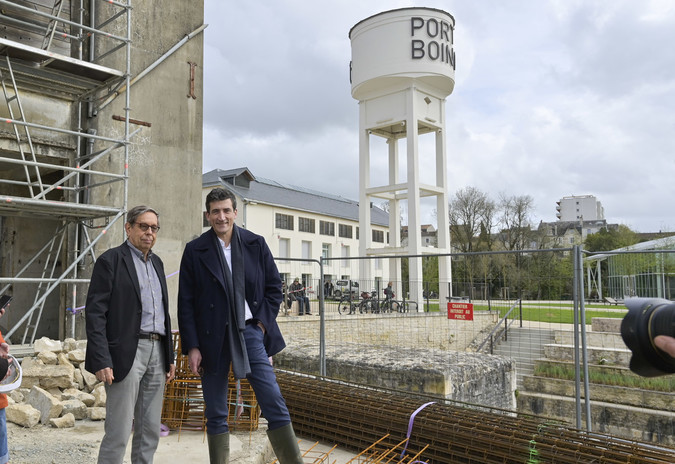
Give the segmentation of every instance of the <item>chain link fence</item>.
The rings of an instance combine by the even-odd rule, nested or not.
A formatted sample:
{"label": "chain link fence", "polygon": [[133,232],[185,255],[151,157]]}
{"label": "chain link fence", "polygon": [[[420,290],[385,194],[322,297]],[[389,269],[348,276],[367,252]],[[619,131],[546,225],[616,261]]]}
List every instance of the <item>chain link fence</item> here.
{"label": "chain link fence", "polygon": [[[501,381],[486,373],[494,355],[514,362],[517,377],[511,389],[516,394],[534,388],[530,379],[536,376],[561,376],[573,382],[576,407],[574,414],[578,428],[591,423],[591,396],[588,382],[596,365],[610,365],[625,371],[631,354],[618,334],[620,322],[626,312],[624,299],[636,296],[670,298],[675,276],[675,251],[663,250],[623,253],[588,253],[574,248],[507,252],[458,253],[447,255],[352,257],[312,260],[278,259],[277,264],[287,288],[298,278],[310,300],[311,315],[300,316],[291,297],[282,306],[278,320],[291,351],[302,353],[303,360],[291,368],[305,373],[322,375],[338,373],[341,378],[374,387],[403,389],[413,392],[433,390],[424,376],[434,376],[424,369],[428,366],[440,366],[440,370],[463,363],[473,363],[479,375],[485,374],[485,380],[472,387],[498,391],[495,385]],[[439,259],[450,259],[451,279],[438,278]],[[461,385],[449,386],[435,390],[440,396],[450,397]],[[411,265],[422,269],[422,279],[414,283],[409,277]],[[393,371],[408,371],[410,381],[391,375]],[[560,417],[570,412],[552,410],[540,412]],[[504,408],[516,410],[516,401],[507,402]],[[339,366],[350,364],[351,370]]]}

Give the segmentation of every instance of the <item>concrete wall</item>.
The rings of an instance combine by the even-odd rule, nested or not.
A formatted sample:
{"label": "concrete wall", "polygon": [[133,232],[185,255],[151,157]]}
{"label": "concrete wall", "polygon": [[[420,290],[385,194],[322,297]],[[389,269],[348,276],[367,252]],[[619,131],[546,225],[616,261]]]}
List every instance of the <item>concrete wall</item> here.
{"label": "concrete wall", "polygon": [[[178,270],[185,243],[200,233],[202,221],[201,190],[203,106],[204,95],[203,88],[203,33],[190,40],[131,88],[131,118],[150,123],[152,127],[145,127],[131,139],[129,162],[129,181],[128,208],[141,204],[150,205],[160,213],[160,230],[154,250],[162,259],[168,275]],[[136,75],[158,59],[182,38],[203,24],[203,2],[173,2],[169,4],[145,0],[135,2],[132,14],[133,27],[132,76]],[[124,116],[125,96],[121,95],[89,122],[101,133],[122,135],[123,123],[112,119],[113,115]],[[110,247],[120,244],[125,238],[121,221],[105,242],[96,249],[99,253]],[[177,328],[176,312],[177,280],[176,275],[167,280],[173,324]],[[188,62],[195,62],[195,99],[188,97],[190,86],[190,67]],[[124,54],[117,54],[104,64],[119,68]],[[122,193],[116,186],[106,193],[120,202]],[[110,159],[109,165],[119,164],[119,159]],[[102,11],[100,16],[105,17],[110,13]],[[109,45],[101,41],[101,48]],[[131,131],[139,128],[132,124]]]}
{"label": "concrete wall", "polygon": [[[391,315],[326,316],[326,373],[328,377],[356,383],[406,391],[424,393],[454,400],[495,407],[513,409],[515,405],[516,374],[514,361],[504,357],[464,352],[475,339],[484,335],[484,329],[494,325],[494,314],[478,314],[473,322],[448,320],[442,314],[423,314]],[[273,358],[276,367],[311,374],[319,374],[319,317],[278,317],[281,330],[288,344],[287,348]]]}
{"label": "concrete wall", "polygon": [[[200,233],[201,227],[202,128],[203,124],[203,33],[190,40],[130,89],[130,118],[150,123],[130,140],[128,167],[128,208],[140,204],[150,205],[159,211],[161,228],[154,251],[163,259],[167,274],[177,271],[185,243]],[[139,0],[133,3],[131,34],[131,77],[137,75],[204,22],[203,1],[170,3]],[[72,130],[96,130],[97,135],[114,139],[124,139],[124,122],[113,120],[113,116],[125,116],[125,93],[91,118],[85,113],[78,127],[76,103],[24,91],[21,95],[27,121]],[[13,277],[53,235],[60,221],[34,218],[27,214],[22,217],[14,216],[0,217],[0,271],[2,276]],[[84,319],[82,315],[71,317],[66,314],[66,306],[84,306],[87,286],[78,284],[76,302],[71,301],[73,286],[62,285],[49,298],[42,314],[36,337],[62,338],[66,336],[84,337]],[[75,166],[75,137],[36,129],[32,132],[38,157]],[[16,283],[11,291],[15,297],[11,310],[2,320],[2,329],[11,328],[33,303],[38,285]],[[90,203],[123,209],[125,202],[122,182],[91,191]],[[120,174],[125,172],[123,150],[117,148],[91,168]],[[55,271],[56,276],[71,263],[78,245],[70,231],[56,260]],[[125,241],[123,221],[118,221],[97,245],[96,255]],[[18,157],[14,135],[4,127],[0,135],[0,151]],[[125,70],[126,56],[124,47],[97,64],[120,70]],[[176,315],[177,275],[168,279],[170,304],[174,327],[177,327]],[[98,11],[98,24],[120,10],[103,2],[94,2]],[[126,35],[126,16],[122,15],[106,29],[118,35]],[[45,260],[41,257],[23,277],[39,277]],[[0,174],[4,178],[19,177],[23,168],[7,168],[2,164]],[[78,277],[89,277],[93,265],[89,256],[78,271]],[[97,219],[89,230],[92,238],[98,235],[107,220]],[[0,193],[28,197],[27,192],[0,185]],[[191,68],[188,62],[196,63],[194,78],[194,98],[189,97]],[[108,50],[113,42],[98,38],[96,44],[98,50]],[[49,200],[72,200],[65,191],[50,195]],[[109,148],[110,143],[96,142],[93,151]],[[4,102],[0,107],[0,116],[7,116]],[[142,126],[131,124],[131,132]],[[92,183],[107,180],[92,178]],[[86,60],[88,43],[83,53]],[[98,95],[100,103],[106,95]]]}

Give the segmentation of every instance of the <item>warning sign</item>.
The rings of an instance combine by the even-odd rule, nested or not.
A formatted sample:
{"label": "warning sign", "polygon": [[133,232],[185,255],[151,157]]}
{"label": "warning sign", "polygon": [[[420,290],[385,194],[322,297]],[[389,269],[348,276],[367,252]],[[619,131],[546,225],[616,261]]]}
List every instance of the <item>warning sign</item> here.
{"label": "warning sign", "polygon": [[468,303],[448,302],[447,307],[448,319],[465,320],[473,320],[473,303]]}

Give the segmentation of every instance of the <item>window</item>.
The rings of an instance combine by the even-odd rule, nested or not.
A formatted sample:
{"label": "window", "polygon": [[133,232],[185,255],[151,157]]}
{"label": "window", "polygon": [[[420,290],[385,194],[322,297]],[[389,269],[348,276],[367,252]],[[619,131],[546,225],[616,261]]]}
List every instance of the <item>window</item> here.
{"label": "window", "polygon": [[320,228],[319,233],[323,235],[335,236],[335,224],[331,222],[325,221],[320,221]]}
{"label": "window", "polygon": [[384,243],[384,231],[376,230],[372,230],[372,238],[373,242],[382,243]]}
{"label": "window", "polygon": [[[342,257],[345,258],[349,257],[350,255],[350,247],[348,246],[343,246],[342,249]],[[349,260],[343,260],[342,262],[342,266],[344,267],[348,267],[349,265]]]}
{"label": "window", "polygon": [[315,233],[315,220],[310,218],[299,217],[298,220],[298,230],[301,232]]}
{"label": "window", "polygon": [[322,258],[326,259],[330,259],[331,257],[331,244],[327,243],[323,243],[322,246]]}
{"label": "window", "polygon": [[357,225],[356,230],[356,240],[359,240],[359,228]]}
{"label": "window", "polygon": [[302,258],[307,260],[311,259],[311,242],[309,241],[302,241],[301,245],[302,249]]}
{"label": "window", "polygon": [[352,226],[343,224],[339,224],[339,237],[348,238],[352,239]]}
{"label": "window", "polygon": [[286,238],[280,238],[279,241],[279,252],[278,257],[281,258],[289,258],[290,256],[290,240]]}
{"label": "window", "polygon": [[293,223],[293,216],[279,213],[276,213],[276,228],[290,230],[294,230]]}
{"label": "window", "polygon": [[204,211],[203,214],[203,227],[210,227],[210,224],[208,220],[207,221],[206,211]]}

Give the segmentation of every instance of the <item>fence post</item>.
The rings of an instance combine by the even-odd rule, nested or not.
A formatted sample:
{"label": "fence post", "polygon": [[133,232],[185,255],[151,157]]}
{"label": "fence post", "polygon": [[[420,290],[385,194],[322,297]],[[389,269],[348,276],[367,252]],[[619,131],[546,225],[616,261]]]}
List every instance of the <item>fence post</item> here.
{"label": "fence post", "polygon": [[324,279],[325,279],[324,270],[324,259],[322,255],[319,260],[320,272],[320,279],[319,308],[320,323],[319,356],[319,370],[320,376],[324,377],[327,375],[326,366],[326,351],[325,306]]}
{"label": "fence post", "polygon": [[577,296],[579,301],[581,330],[581,342],[585,401],[586,431],[592,432],[592,425],[591,408],[588,361],[587,339],[586,330],[585,303],[585,297],[583,273],[583,259],[581,247],[577,246],[575,250],[578,255],[577,259],[578,269],[575,269],[575,277],[578,281],[577,289],[578,287]]}

